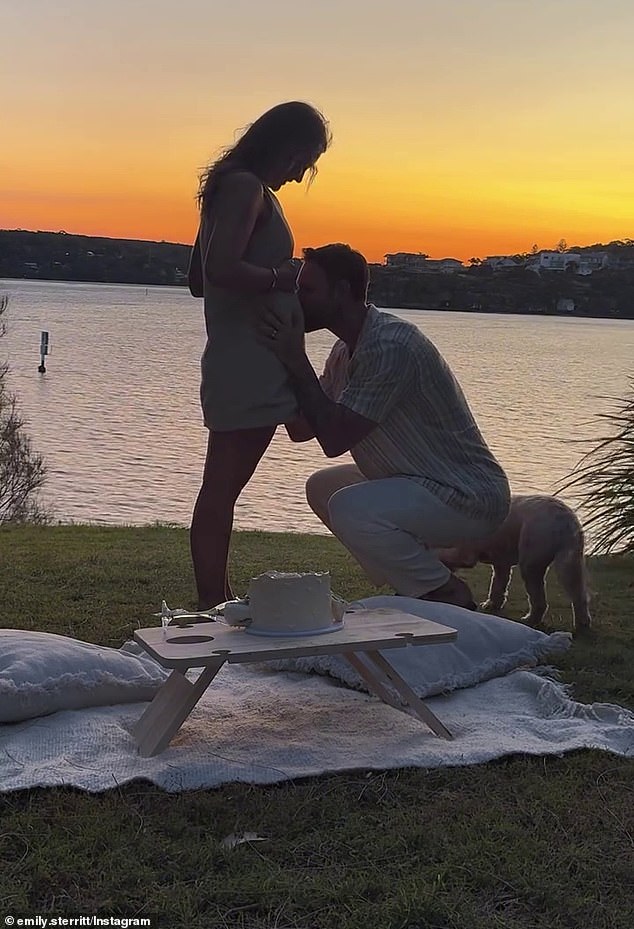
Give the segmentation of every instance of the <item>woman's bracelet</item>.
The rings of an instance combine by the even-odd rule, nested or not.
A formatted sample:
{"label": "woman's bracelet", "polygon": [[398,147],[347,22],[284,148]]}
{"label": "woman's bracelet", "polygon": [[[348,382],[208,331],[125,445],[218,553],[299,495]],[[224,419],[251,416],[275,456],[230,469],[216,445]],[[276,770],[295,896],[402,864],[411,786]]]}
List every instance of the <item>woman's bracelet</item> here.
{"label": "woman's bracelet", "polygon": [[275,267],[271,267],[270,270],[273,276],[269,289],[269,291],[275,290],[277,285],[278,279],[278,271]]}

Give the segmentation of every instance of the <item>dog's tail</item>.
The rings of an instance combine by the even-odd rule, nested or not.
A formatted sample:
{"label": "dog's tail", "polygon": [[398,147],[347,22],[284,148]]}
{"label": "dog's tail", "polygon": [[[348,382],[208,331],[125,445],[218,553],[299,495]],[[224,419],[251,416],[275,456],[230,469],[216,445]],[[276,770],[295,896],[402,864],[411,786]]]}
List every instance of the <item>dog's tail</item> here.
{"label": "dog's tail", "polygon": [[589,609],[588,579],[584,553],[584,533],[579,523],[574,537],[557,555],[553,563],[554,568],[561,585],[572,604],[575,631],[588,630],[592,624]]}

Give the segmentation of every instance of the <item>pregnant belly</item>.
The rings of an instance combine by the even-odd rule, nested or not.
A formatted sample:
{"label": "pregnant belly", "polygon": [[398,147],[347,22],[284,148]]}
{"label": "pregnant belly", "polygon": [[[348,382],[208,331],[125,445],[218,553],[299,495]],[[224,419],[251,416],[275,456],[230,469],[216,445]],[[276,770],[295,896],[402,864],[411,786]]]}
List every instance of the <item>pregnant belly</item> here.
{"label": "pregnant belly", "polygon": [[284,319],[290,319],[297,310],[301,313],[301,305],[296,294],[279,292],[272,292],[266,302],[266,306],[271,308],[283,315]]}

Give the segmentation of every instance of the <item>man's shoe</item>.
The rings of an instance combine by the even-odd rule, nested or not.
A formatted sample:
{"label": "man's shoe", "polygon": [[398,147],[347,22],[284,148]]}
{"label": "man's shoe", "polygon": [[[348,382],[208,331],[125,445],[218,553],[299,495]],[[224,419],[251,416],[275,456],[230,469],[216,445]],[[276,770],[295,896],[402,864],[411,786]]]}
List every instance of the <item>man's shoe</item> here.
{"label": "man's shoe", "polygon": [[474,611],[477,610],[477,605],[473,597],[471,590],[465,581],[451,573],[449,580],[440,587],[421,596],[418,599],[428,600],[436,602],[442,602],[457,606]]}

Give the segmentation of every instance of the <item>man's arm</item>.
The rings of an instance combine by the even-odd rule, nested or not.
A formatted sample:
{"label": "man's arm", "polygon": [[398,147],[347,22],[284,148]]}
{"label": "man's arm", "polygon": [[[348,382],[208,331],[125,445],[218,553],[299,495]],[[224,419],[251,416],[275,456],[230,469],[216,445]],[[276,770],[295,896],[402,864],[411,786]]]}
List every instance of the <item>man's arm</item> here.
{"label": "man's arm", "polygon": [[327,458],[335,458],[350,450],[376,427],[377,423],[358,414],[344,406],[333,401],[323,391],[313,368],[304,351],[288,368],[290,381],[305,421],[312,427],[315,436]]}
{"label": "man's arm", "polygon": [[303,318],[300,311],[294,312],[289,320],[273,307],[261,315],[256,326],[260,341],[271,349],[287,369],[291,386],[296,396],[302,414],[314,430],[315,436],[327,457],[334,458],[353,448],[383,422],[406,390],[412,371],[412,355],[405,346],[384,344],[361,353],[361,358],[355,357],[355,369],[337,403],[325,394],[305,352]]}
{"label": "man's arm", "polygon": [[295,418],[284,425],[288,435],[292,442],[297,443],[305,442],[315,438],[315,433],[313,428],[301,412]]}
{"label": "man's arm", "polygon": [[355,363],[347,384],[335,403],[322,390],[304,350],[292,350],[293,342],[291,338],[291,350],[284,353],[291,383],[303,414],[315,430],[316,437],[328,457],[335,457],[352,448],[392,415],[392,411],[400,403],[415,372],[414,358],[408,346],[395,341],[385,341],[364,349],[354,356]]}
{"label": "man's arm", "polygon": [[[315,438],[315,431],[304,415],[300,412],[293,420],[285,424],[286,431],[292,441],[296,443],[306,442]],[[322,373],[319,378],[319,384],[323,392],[328,398],[332,399],[334,387],[333,382],[333,367],[336,363],[337,349],[336,343],[327,359]]]}

